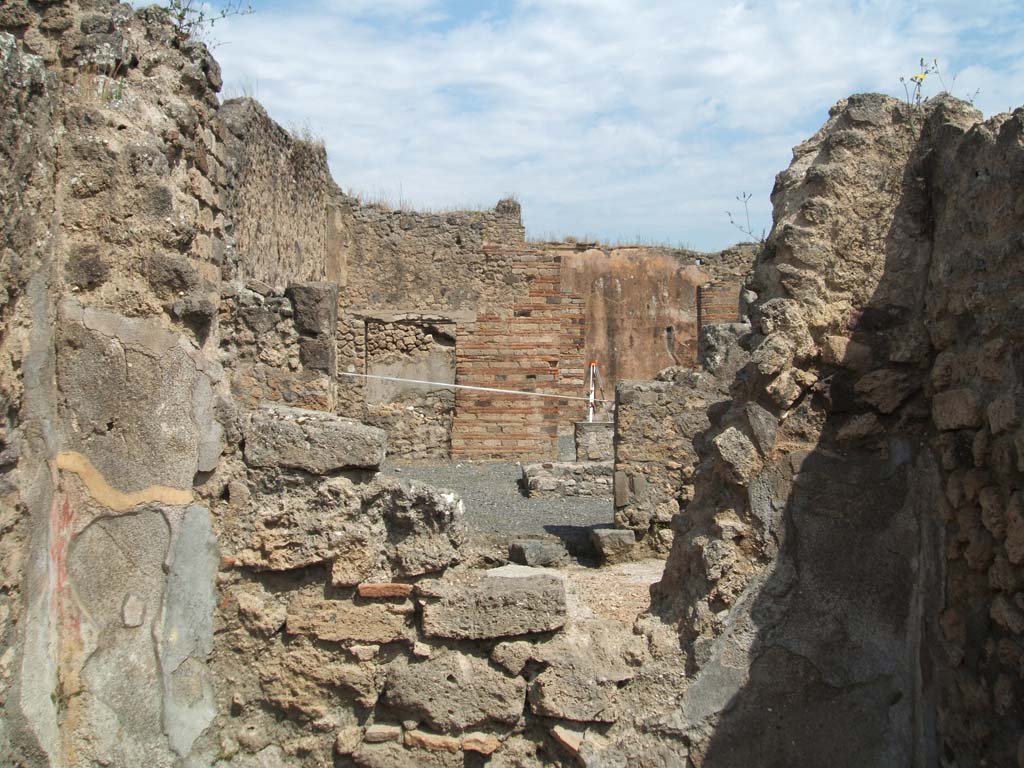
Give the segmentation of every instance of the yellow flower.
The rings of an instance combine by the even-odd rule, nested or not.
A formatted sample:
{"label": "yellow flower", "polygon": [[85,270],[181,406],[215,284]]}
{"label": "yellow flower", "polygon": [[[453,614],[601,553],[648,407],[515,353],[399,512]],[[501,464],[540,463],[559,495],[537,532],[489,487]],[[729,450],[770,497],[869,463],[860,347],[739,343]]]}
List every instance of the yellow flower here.
{"label": "yellow flower", "polygon": [[911,77],[911,80],[920,83],[924,81],[928,73],[919,73],[921,74],[916,74]]}

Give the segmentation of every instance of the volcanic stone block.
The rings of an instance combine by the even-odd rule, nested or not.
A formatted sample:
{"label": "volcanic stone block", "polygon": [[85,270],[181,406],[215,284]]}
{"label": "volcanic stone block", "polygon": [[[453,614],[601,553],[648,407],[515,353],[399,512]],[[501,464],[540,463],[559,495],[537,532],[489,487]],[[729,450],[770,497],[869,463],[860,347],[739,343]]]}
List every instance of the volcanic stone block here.
{"label": "volcanic stone block", "polygon": [[613,478],[613,503],[616,508],[623,507],[629,503],[630,497],[629,477],[624,471],[615,471]]}
{"label": "volcanic stone block", "polygon": [[278,406],[268,406],[253,414],[251,424],[246,431],[245,460],[250,466],[298,469],[319,475],[346,468],[377,469],[383,461],[386,449],[386,434],[383,430],[336,417],[323,412]]}
{"label": "volcanic stone block", "polygon": [[65,275],[68,282],[75,287],[88,290],[98,287],[107,281],[110,271],[110,266],[100,257],[98,247],[94,246],[80,247],[68,260],[65,266]]}
{"label": "volcanic stone block", "polygon": [[387,703],[409,718],[425,721],[433,728],[445,732],[469,728],[490,721],[512,724],[517,722],[522,712],[526,688],[526,682],[521,677],[510,677],[490,666],[485,660],[452,651],[425,661],[394,668],[389,674],[386,693]]}
{"label": "volcanic stone block", "polygon": [[337,322],[338,287],[336,283],[326,282],[301,282],[289,284],[285,294],[293,304],[295,326],[300,333],[308,335],[326,335],[333,336]]}
{"label": "volcanic stone block", "polygon": [[320,337],[316,338],[302,337],[299,341],[300,362],[305,369],[322,371],[332,376],[336,374],[336,348],[333,338],[327,337]]}
{"label": "volcanic stone block", "polygon": [[175,296],[193,291],[199,284],[199,274],[186,258],[176,255],[159,253],[151,255],[144,263],[145,276],[153,290],[163,297]]}
{"label": "volcanic stone block", "polygon": [[509,557],[513,562],[532,567],[549,567],[558,565],[566,560],[567,554],[565,547],[559,540],[525,539],[511,543],[509,550]]}
{"label": "volcanic stone block", "polygon": [[960,388],[946,391],[935,395],[932,402],[932,408],[933,418],[938,429],[943,430],[948,430],[979,427],[982,422],[982,411],[976,395],[970,389]]}
{"label": "volcanic stone block", "polygon": [[744,409],[751,432],[760,452],[766,456],[770,453],[775,444],[778,427],[778,420],[768,411],[755,403],[748,403]]}
{"label": "volcanic stone block", "polygon": [[564,625],[567,619],[565,582],[562,575],[554,571],[511,565],[484,572],[460,575],[418,585],[418,593],[427,600],[423,607],[423,632],[429,636],[466,639],[485,639],[552,631]]}
{"label": "volcanic stone block", "polygon": [[880,369],[864,375],[856,383],[855,390],[862,398],[883,413],[892,413],[911,395],[918,386],[918,382],[913,378],[902,372],[889,369]]}
{"label": "volcanic stone block", "polygon": [[713,439],[713,446],[729,478],[742,485],[748,485],[763,465],[757,450],[751,442],[744,434],[734,427],[729,427]]}
{"label": "volcanic stone block", "polygon": [[628,559],[636,540],[635,532],[631,529],[596,529],[591,532],[591,542],[602,560],[609,563],[621,562]]}

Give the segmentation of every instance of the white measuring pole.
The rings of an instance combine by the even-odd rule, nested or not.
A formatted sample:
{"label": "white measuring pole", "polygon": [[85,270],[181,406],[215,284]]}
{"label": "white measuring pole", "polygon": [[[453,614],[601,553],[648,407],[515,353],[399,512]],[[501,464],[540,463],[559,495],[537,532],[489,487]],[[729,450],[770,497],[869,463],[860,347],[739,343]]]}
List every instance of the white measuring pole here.
{"label": "white measuring pole", "polygon": [[595,406],[596,390],[595,377],[597,364],[596,361],[591,361],[589,371],[589,383],[588,406],[588,422],[593,423],[595,414]]}

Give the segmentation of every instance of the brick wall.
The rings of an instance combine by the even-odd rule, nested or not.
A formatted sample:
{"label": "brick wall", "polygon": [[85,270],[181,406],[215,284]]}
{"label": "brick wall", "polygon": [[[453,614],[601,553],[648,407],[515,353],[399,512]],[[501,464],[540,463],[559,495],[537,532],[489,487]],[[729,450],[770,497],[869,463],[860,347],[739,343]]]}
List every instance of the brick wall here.
{"label": "brick wall", "polygon": [[[476,320],[458,339],[456,381],[461,384],[534,392],[559,393],[561,384],[559,365],[564,345],[562,295],[560,291],[560,258],[528,248],[513,252],[512,274],[525,282],[525,291],[514,297],[510,312],[480,311]],[[467,458],[553,458],[557,452],[557,426],[566,417],[560,413],[563,401],[547,398],[458,390],[452,440],[452,456]],[[510,251],[499,246],[486,249]]]}
{"label": "brick wall", "polygon": [[[562,293],[560,306],[561,310],[561,348],[559,368],[561,394],[576,397],[586,396],[589,365],[589,361],[586,355],[586,303],[583,297],[570,293]],[[564,425],[585,419],[587,415],[587,403],[583,401],[563,400],[560,404],[560,424]],[[613,398],[613,390],[605,393],[606,398]]]}
{"label": "brick wall", "polygon": [[702,327],[709,324],[738,322],[739,316],[739,294],[742,287],[738,281],[722,281],[724,282],[711,283],[700,286],[698,290],[698,326]]}

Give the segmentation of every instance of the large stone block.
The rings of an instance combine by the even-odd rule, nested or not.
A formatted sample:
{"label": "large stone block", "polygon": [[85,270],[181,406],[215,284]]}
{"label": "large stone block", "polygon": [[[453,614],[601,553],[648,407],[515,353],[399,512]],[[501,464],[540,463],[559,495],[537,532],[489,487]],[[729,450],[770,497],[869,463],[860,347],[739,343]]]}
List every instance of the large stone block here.
{"label": "large stone block", "polygon": [[413,482],[400,482],[389,479],[379,479],[369,486],[365,492],[366,512],[383,520],[387,531],[386,554],[394,575],[406,578],[439,572],[460,561],[459,549],[466,539],[463,502],[454,492]]}
{"label": "large stone block", "polygon": [[321,371],[333,377],[337,372],[336,357],[336,346],[332,337],[321,337],[315,338],[303,337],[299,339],[300,361],[304,368],[311,370]]}
{"label": "large stone block", "polygon": [[128,317],[68,300],[61,305],[57,379],[67,420],[68,448],[84,456],[96,471],[100,481],[123,493],[151,490],[155,485],[191,492],[196,474],[216,468],[222,449],[222,428],[214,416],[214,389],[222,370],[202,355],[184,336],[167,330],[159,322]]}
{"label": "large stone block", "polygon": [[623,507],[629,503],[630,497],[630,491],[629,476],[623,471],[616,470],[613,476],[613,503],[616,508]]}
{"label": "large stone block", "polygon": [[601,560],[608,563],[616,563],[628,560],[636,542],[636,534],[632,529],[607,528],[592,530],[590,534],[591,543]]}
{"label": "large stone block", "polygon": [[729,479],[742,485],[747,485],[756,475],[762,467],[762,462],[757,450],[749,439],[744,434],[734,427],[728,427],[711,441]]}
{"label": "large stone block", "polygon": [[315,720],[324,717],[339,699],[352,698],[362,706],[373,707],[377,700],[382,681],[370,665],[349,662],[344,654],[314,639],[296,636],[286,644],[269,646],[261,653],[255,670],[259,677],[262,701],[294,718]]}
{"label": "large stone block", "polygon": [[714,323],[705,325],[700,329],[699,346],[699,360],[704,369],[711,374],[725,379],[729,378],[745,363],[748,356],[740,347],[739,340],[752,331],[750,325],[745,323]]}
{"label": "large stone block", "polygon": [[443,579],[418,585],[418,593],[425,601],[423,608],[423,632],[429,636],[466,639],[486,639],[552,631],[559,628],[567,621],[565,577],[555,571],[510,565],[487,571],[447,576]]}
{"label": "large stone block", "polygon": [[362,501],[357,486],[345,477],[331,477],[314,486],[297,489],[290,488],[283,493],[259,494],[249,498],[246,506],[257,511],[254,528],[246,547],[234,553],[236,565],[262,570],[283,571],[306,567],[344,557],[366,563],[367,576],[381,558],[386,533],[380,520],[362,514]]}
{"label": "large stone block", "polygon": [[296,328],[301,334],[333,336],[337,322],[338,284],[329,282],[301,282],[289,284],[285,294],[292,302]]}
{"label": "large stone block", "polygon": [[490,666],[486,660],[452,651],[421,662],[393,668],[389,675],[385,694],[388,705],[399,711],[403,717],[424,721],[433,728],[443,732],[471,728],[489,721],[510,724],[516,723],[522,714],[526,689],[526,682],[521,677],[510,677]]}
{"label": "large stone block", "polygon": [[383,461],[386,449],[386,433],[382,430],[340,418],[324,412],[277,406],[267,406],[253,414],[245,438],[245,460],[250,466],[298,469],[319,475],[347,468],[377,469]]}
{"label": "large stone block", "polygon": [[349,588],[364,582],[384,582],[442,571],[460,560],[460,549],[465,539],[462,503],[455,494],[416,483],[401,482],[383,477],[360,485],[343,476],[332,476],[314,484],[303,481],[274,488],[257,487],[252,493],[243,487],[239,492],[241,506],[249,513],[239,520],[249,530],[228,540],[237,547],[228,553],[234,565],[257,570],[287,571],[325,563],[330,564],[332,585]]}
{"label": "large stone block", "polygon": [[552,567],[564,563],[568,556],[566,549],[561,541],[553,539],[549,540],[541,539],[522,539],[512,543],[509,548],[509,557],[513,562],[532,567]]}
{"label": "large stone block", "polygon": [[313,595],[301,594],[289,604],[286,627],[290,634],[311,635],[321,640],[331,642],[388,643],[405,639],[410,633],[408,619],[414,607],[408,600],[389,602],[374,601],[368,604],[358,604],[350,600],[329,600]]}
{"label": "large stone block", "polygon": [[539,715],[581,722],[615,722],[622,713],[621,692],[634,677],[646,654],[644,641],[627,627],[613,621],[594,619],[570,624],[564,632],[548,643],[530,646],[528,658],[543,665],[544,669],[531,684],[528,699],[532,711]]}
{"label": "large stone block", "polygon": [[857,394],[881,412],[886,414],[894,412],[919,386],[919,382],[904,372],[890,369],[879,369],[861,376],[856,383],[854,388]]}
{"label": "large stone block", "polygon": [[960,388],[946,391],[935,395],[932,404],[933,418],[938,429],[947,430],[979,427],[982,422],[982,411],[976,395],[970,389]]}

